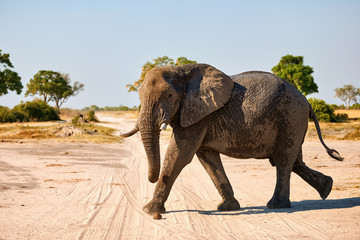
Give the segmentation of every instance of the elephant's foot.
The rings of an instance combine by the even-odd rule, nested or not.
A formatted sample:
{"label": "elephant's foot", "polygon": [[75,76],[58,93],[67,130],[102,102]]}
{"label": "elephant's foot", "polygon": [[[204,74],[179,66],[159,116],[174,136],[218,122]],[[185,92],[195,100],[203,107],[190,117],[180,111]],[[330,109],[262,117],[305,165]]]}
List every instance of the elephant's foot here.
{"label": "elephant's foot", "polygon": [[165,213],[166,211],[166,210],[163,204],[157,203],[152,200],[153,201],[151,201],[143,207],[143,211],[151,215],[157,212],[160,213]]}
{"label": "elephant's foot", "polygon": [[327,176],[326,175],[323,179],[323,183],[322,183],[321,187],[317,188],[316,189],[320,195],[323,200],[325,200],[330,193],[332,189],[333,181],[331,177]]}
{"label": "elephant's foot", "polygon": [[275,197],[273,197],[267,204],[266,206],[271,209],[286,208],[291,208],[291,203],[289,199],[283,200],[281,200]]}
{"label": "elephant's foot", "polygon": [[218,211],[231,211],[238,210],[240,209],[240,205],[238,201],[234,198],[233,198],[229,200],[225,200],[220,203],[217,208]]}

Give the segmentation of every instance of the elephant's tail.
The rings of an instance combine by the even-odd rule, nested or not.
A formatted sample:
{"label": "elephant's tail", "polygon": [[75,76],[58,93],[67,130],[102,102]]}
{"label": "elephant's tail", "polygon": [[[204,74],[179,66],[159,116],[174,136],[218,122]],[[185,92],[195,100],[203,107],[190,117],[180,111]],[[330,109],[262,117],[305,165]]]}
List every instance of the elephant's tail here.
{"label": "elephant's tail", "polygon": [[309,105],[310,108],[309,113],[309,117],[312,118],[315,124],[319,139],[322,144],[326,150],[329,155],[330,156],[335,159],[339,161],[343,161],[343,159],[340,155],[335,149],[331,149],[324,143],[321,132],[318,120],[314,111],[310,104]]}

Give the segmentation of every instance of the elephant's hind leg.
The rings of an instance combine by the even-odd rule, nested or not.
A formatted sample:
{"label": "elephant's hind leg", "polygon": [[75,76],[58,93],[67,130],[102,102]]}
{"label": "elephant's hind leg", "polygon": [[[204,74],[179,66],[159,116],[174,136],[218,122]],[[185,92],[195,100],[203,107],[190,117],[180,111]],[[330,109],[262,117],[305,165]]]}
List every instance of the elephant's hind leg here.
{"label": "elephant's hind leg", "polygon": [[296,147],[293,145],[292,147],[287,149],[286,152],[282,147],[277,147],[282,151],[278,151],[270,160],[270,163],[276,166],[276,175],[277,179],[274,193],[272,197],[267,204],[267,207],[272,209],[283,208],[291,208],[291,203],[289,198],[290,194],[290,178],[293,165],[296,160],[297,153],[298,151],[295,152]]}
{"label": "elephant's hind leg", "polygon": [[196,153],[201,163],[209,175],[214,184],[217,189],[223,200],[218,206],[217,209],[220,211],[227,211],[236,210],[240,209],[240,205],[236,199],[234,198],[234,194],[233,190],[224,170],[219,153],[208,149],[201,149]]}
{"label": "elephant's hind leg", "polygon": [[269,201],[267,204],[267,207],[272,209],[283,208],[289,208],[291,207],[291,203],[289,199],[290,191],[290,183],[291,167],[276,163],[276,171],[277,179],[275,189],[273,196]]}
{"label": "elephant's hind leg", "polygon": [[296,173],[298,175],[310,185],[316,189],[320,195],[322,199],[326,199],[329,194],[330,194],[332,187],[333,182],[332,178],[310,168],[306,166],[302,159],[302,151],[300,151],[298,158],[293,167],[292,171]]}

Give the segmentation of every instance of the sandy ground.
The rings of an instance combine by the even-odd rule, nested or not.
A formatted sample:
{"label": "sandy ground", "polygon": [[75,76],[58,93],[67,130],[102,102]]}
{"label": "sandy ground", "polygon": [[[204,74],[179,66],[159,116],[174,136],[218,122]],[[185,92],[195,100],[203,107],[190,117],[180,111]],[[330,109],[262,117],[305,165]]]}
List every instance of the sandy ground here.
{"label": "sandy ground", "polygon": [[[165,205],[167,211],[161,220],[156,220],[142,211],[142,206],[151,199],[155,184],[147,182],[147,163],[144,150],[139,136],[133,136],[121,144],[66,143],[53,141],[0,142],[0,239],[153,239],[360,239],[360,141],[341,141],[327,140],[328,145],[338,150],[346,158],[344,162],[335,161],[328,156],[317,139],[307,139],[303,146],[305,160],[308,166],[333,177],[334,181],[333,190],[327,200],[321,200],[317,192],[296,175],[292,174],[291,187],[292,209],[270,210],[264,206],[272,196],[275,184],[275,170],[267,160],[256,160],[252,159],[240,160],[223,157],[223,163],[234,190],[235,194],[241,205],[242,210],[230,212],[219,212],[215,209],[221,199],[209,177],[196,158],[180,174]],[[116,119],[101,115],[100,120],[108,121],[107,126],[117,127],[122,133],[134,125],[134,120]],[[170,133],[162,134],[161,149],[165,152]]]}

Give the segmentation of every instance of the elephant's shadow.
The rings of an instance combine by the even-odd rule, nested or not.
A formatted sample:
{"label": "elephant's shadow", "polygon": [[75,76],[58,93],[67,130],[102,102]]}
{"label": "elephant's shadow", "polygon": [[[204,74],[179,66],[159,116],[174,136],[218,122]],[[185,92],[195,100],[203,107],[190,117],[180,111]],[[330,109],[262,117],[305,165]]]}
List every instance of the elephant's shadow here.
{"label": "elephant's shadow", "polygon": [[264,206],[256,206],[242,207],[241,209],[234,211],[228,211],[208,210],[210,211],[202,210],[176,210],[167,212],[167,213],[184,212],[197,212],[204,215],[236,215],[259,214],[264,214],[278,212],[285,212],[290,213],[307,211],[314,210],[339,209],[350,208],[360,206],[360,197],[354,197],[352,198],[337,199],[319,200],[305,200],[296,202],[292,202],[292,207],[290,208],[274,209],[270,209]]}

